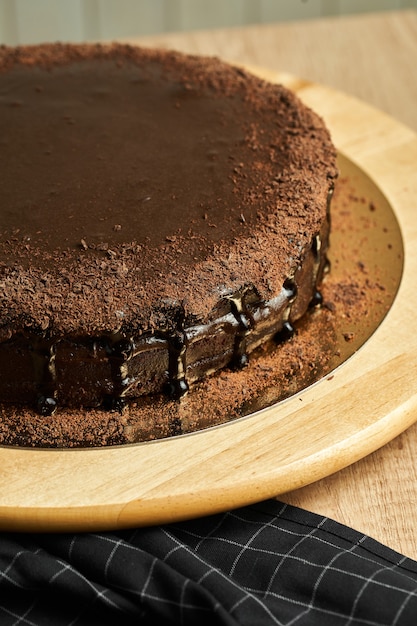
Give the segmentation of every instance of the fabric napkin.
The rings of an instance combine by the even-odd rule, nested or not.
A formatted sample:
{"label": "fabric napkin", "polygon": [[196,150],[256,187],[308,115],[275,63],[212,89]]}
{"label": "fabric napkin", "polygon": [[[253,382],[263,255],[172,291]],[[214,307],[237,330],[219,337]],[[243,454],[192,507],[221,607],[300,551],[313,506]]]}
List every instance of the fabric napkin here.
{"label": "fabric napkin", "polygon": [[417,622],[417,563],[360,533],[329,519],[271,500],[225,513],[175,524],[110,532],[69,534],[0,534],[0,625],[71,626],[144,625],[241,626],[285,625],[308,626],[415,626]]}

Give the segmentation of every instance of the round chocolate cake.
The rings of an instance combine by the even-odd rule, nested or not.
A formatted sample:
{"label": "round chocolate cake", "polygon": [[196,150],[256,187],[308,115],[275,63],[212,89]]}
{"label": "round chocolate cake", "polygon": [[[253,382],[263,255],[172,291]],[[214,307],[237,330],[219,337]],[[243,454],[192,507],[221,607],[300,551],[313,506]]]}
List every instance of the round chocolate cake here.
{"label": "round chocolate cake", "polygon": [[329,230],[329,200],[336,176],[336,153],[322,120],[282,86],[272,85],[218,60],[119,45],[51,45],[0,49],[0,403],[30,407],[43,416],[68,407],[119,409],[132,398],[162,392],[179,399],[192,383],[220,369],[245,366],[249,352],[271,337],[281,341],[291,334],[294,322],[319,300],[317,286],[325,269]]}

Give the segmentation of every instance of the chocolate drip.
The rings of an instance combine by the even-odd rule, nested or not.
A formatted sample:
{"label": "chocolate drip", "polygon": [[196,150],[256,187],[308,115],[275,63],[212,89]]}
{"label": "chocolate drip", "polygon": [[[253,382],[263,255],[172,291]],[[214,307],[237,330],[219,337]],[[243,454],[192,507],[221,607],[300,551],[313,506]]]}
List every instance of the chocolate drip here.
{"label": "chocolate drip", "polygon": [[[141,353],[155,349],[156,343],[161,342],[163,348],[168,350],[167,381],[164,388],[165,394],[174,399],[180,399],[189,391],[189,383],[187,379],[187,353],[189,344],[188,331],[184,327],[184,311],[180,309],[175,317],[174,327],[156,330],[146,340],[136,339],[121,334],[113,334],[94,340],[91,345],[93,354],[104,348],[109,362],[112,384],[112,391],[103,397],[102,406],[108,410],[122,412],[127,397],[132,395],[132,391],[140,380],[129,375],[129,361]],[[56,345],[44,338],[35,338],[32,342],[31,354],[38,392],[37,409],[41,415],[51,415],[57,407],[57,400],[55,364]],[[231,312],[237,324],[232,324],[229,331],[234,333],[233,352],[230,365],[238,370],[248,365],[248,339],[255,324],[254,318],[248,307],[248,290],[228,298]],[[295,272],[293,276],[285,280],[280,297],[284,296],[286,301],[281,317],[281,328],[275,335],[275,341],[280,344],[292,337],[295,331],[292,318],[293,304],[299,295]],[[315,287],[322,271],[324,251],[321,234],[317,234],[313,239],[309,250],[313,257],[313,265],[310,277],[313,293],[309,307],[321,306],[322,300],[321,294]]]}
{"label": "chocolate drip", "polygon": [[[335,187],[334,183],[332,183],[329,189],[327,196],[327,202],[326,206],[327,216],[327,220],[330,227],[331,222],[331,205]],[[328,274],[331,269],[331,263],[326,253],[323,257],[321,261],[322,265],[322,271],[323,275]]]}
{"label": "chocolate drip", "polygon": [[186,334],[183,329],[178,329],[167,336],[168,348],[168,381],[165,388],[166,394],[175,399],[183,397],[189,391],[189,386],[186,377],[186,357],[188,342]]}
{"label": "chocolate drip", "polygon": [[321,242],[321,238],[319,234],[318,234],[313,238],[312,247],[312,251],[314,255],[315,259],[315,264],[317,265],[320,261]]}
{"label": "chocolate drip", "polygon": [[[313,284],[316,288],[319,278],[319,274],[322,260],[322,242],[320,234],[317,234],[313,239],[312,250],[314,257],[313,280]],[[316,289],[309,304],[310,309],[321,306],[323,300],[322,295],[319,290]]]}
{"label": "chocolate drip", "polygon": [[243,293],[241,296],[230,297],[231,309],[234,316],[238,324],[238,328],[236,333],[232,360],[231,365],[238,369],[244,368],[248,363],[249,359],[247,349],[247,337],[253,327],[253,319],[248,310]]}
{"label": "chocolate drip", "polygon": [[[317,285],[320,281],[323,275],[330,272],[330,262],[326,253],[322,249],[323,244],[321,235],[317,234],[313,239],[312,246],[312,251],[314,255],[313,283],[317,288]],[[334,192],[335,185],[332,183],[329,188],[327,196],[326,207],[328,225],[330,225],[330,218],[331,204]],[[316,289],[310,302],[309,309],[321,306],[323,302],[323,298],[321,292]]]}
{"label": "chocolate drip", "polygon": [[[283,287],[286,296],[288,301],[288,305],[292,305],[293,301],[294,302],[297,295],[298,290],[294,278],[289,278],[285,280]],[[289,315],[289,310],[288,313]]]}
{"label": "chocolate drip", "polygon": [[293,324],[289,320],[291,313],[292,304],[296,300],[298,290],[294,277],[285,280],[283,287],[287,300],[287,307],[284,313],[283,318],[283,325],[281,329],[275,336],[275,340],[277,343],[281,343],[287,340],[293,336],[295,331]]}
{"label": "chocolate drip", "polygon": [[56,373],[55,364],[56,344],[42,337],[39,337],[32,340],[30,347],[31,358],[37,392],[36,408],[39,414],[46,416],[52,415],[55,411],[57,407]]}
{"label": "chocolate drip", "polygon": [[327,196],[327,206],[326,204],[327,216],[328,220],[330,220],[331,210],[331,204],[334,193],[335,186],[334,182],[332,182],[329,188],[329,190]]}
{"label": "chocolate drip", "polygon": [[108,357],[111,369],[111,375],[113,383],[113,393],[106,396],[104,400],[104,407],[110,410],[123,410],[125,403],[124,397],[134,380],[128,376],[128,362],[132,357],[135,351],[135,344],[132,338],[118,337],[107,340],[105,347]]}
{"label": "chocolate drip", "polygon": [[323,297],[320,291],[316,290],[310,302],[309,307],[310,309],[321,306],[323,302]]}
{"label": "chocolate drip", "polygon": [[285,321],[280,331],[275,335],[275,339],[276,343],[282,343],[286,341],[291,338],[294,334],[295,333],[295,329],[293,325],[289,321]]}

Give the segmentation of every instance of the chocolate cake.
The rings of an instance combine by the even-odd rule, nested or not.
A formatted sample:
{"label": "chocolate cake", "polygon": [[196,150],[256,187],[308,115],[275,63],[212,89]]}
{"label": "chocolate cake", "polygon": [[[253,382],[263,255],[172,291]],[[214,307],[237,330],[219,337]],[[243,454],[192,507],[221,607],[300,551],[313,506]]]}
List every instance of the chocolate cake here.
{"label": "chocolate cake", "polygon": [[272,337],[279,343],[292,334],[294,323],[321,299],[317,289],[326,266],[330,198],[337,174],[335,150],[323,121],[284,87],[270,84],[216,59],[117,45],[51,45],[0,49],[0,379],[0,403],[29,407],[46,416],[67,407],[121,409],[134,397],[165,393],[179,399],[193,383],[223,368],[244,367],[252,350]]}

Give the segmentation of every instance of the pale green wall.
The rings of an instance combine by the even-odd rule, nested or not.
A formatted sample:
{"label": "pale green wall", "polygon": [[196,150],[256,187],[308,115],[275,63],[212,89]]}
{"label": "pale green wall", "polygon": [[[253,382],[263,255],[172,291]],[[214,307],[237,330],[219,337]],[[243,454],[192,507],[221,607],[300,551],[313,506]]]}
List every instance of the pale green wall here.
{"label": "pale green wall", "polygon": [[210,28],[276,21],[308,19],[322,16],[374,11],[393,10],[407,8],[417,8],[417,0],[0,0],[0,43],[14,44],[58,40],[74,41],[108,39],[169,31],[178,31],[191,29]]}

